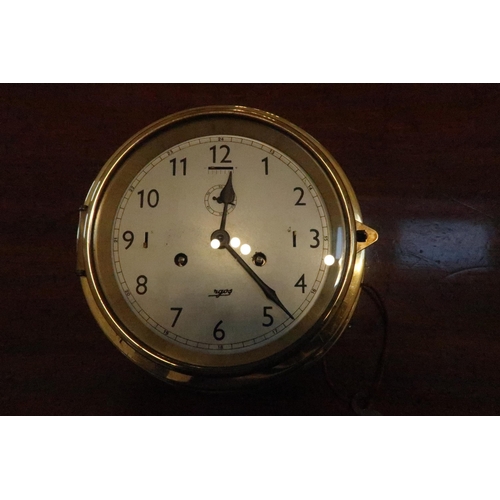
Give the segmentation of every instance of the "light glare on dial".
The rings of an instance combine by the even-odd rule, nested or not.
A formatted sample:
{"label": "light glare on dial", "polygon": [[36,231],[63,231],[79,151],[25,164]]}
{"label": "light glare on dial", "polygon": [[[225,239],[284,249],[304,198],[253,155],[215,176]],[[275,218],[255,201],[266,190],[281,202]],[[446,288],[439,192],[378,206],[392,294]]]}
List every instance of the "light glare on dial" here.
{"label": "light glare on dial", "polygon": [[231,247],[236,248],[238,248],[240,246],[241,242],[239,238],[235,237],[233,237],[232,239],[231,237],[230,243]]}
{"label": "light glare on dial", "polygon": [[220,247],[221,243],[218,239],[215,239],[211,240],[210,244],[213,249],[218,249]]}
{"label": "light glare on dial", "polygon": [[247,255],[250,254],[251,250],[251,249],[250,245],[246,244],[243,244],[240,250],[243,255]]}
{"label": "light glare on dial", "polygon": [[332,255],[326,255],[324,258],[324,263],[328,266],[330,266],[334,264],[335,262],[335,257]]}

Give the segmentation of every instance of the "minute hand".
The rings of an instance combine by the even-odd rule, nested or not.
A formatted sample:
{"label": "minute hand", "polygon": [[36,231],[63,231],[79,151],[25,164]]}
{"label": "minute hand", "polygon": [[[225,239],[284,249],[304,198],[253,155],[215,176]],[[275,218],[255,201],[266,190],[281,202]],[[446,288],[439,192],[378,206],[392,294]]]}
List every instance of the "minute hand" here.
{"label": "minute hand", "polygon": [[293,315],[289,312],[279,299],[275,291],[268,286],[262,280],[238,254],[230,245],[226,245],[225,247],[229,252],[245,270],[253,279],[257,283],[264,293],[266,297],[277,305],[292,319],[294,319]]}

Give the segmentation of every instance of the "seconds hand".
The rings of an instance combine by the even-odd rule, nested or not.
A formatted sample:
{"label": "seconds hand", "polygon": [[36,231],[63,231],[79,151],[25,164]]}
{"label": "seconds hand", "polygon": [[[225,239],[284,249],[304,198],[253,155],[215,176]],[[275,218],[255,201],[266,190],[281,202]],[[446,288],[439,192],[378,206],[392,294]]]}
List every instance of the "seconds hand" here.
{"label": "seconds hand", "polygon": [[216,201],[224,204],[224,206],[220,228],[211,235],[211,240],[216,239],[220,241],[220,248],[226,248],[229,252],[258,285],[264,293],[266,297],[278,306],[292,319],[294,319],[293,315],[289,312],[279,299],[275,291],[266,284],[264,282],[236,252],[229,244],[230,238],[229,233],[225,230],[225,226],[228,210],[228,206],[234,202],[235,194],[232,184],[232,172],[230,172],[228,180]]}

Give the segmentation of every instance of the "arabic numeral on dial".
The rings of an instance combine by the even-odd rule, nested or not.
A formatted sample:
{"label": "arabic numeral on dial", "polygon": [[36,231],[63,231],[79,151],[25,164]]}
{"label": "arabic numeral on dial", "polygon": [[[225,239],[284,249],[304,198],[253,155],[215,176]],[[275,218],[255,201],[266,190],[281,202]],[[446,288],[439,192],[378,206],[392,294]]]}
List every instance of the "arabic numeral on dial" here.
{"label": "arabic numeral on dial", "polygon": [[137,285],[136,289],[136,293],[140,295],[144,295],[147,291],[147,285],[146,287],[147,281],[148,281],[146,276],[145,275],[141,275],[139,276],[138,276],[136,281]]}
{"label": "arabic numeral on dial", "polygon": [[159,199],[159,194],[157,190],[153,189],[148,192],[147,196],[145,196],[145,192],[146,191],[142,190],[137,193],[140,198],[140,208],[144,207],[145,198],[146,199],[147,205],[152,208],[154,208],[158,205]]}
{"label": "arabic numeral on dial", "polygon": [[320,234],[318,230],[314,229],[310,229],[310,232],[315,233],[314,237],[313,235],[313,240],[317,243],[314,245],[310,245],[310,248],[318,248],[320,244],[319,235]]}
{"label": "arabic numeral on dial", "polygon": [[266,157],[261,160],[264,164],[265,168],[265,175],[268,175],[269,173],[268,157]]}
{"label": "arabic numeral on dial", "polygon": [[176,324],[183,309],[184,308],[175,307],[171,307],[173,308],[169,308],[173,311],[177,311],[177,312],[174,319],[172,324],[171,327],[175,327],[175,323]]}
{"label": "arabic numeral on dial", "polygon": [[[183,159],[178,160],[182,167],[182,175],[186,176],[187,166],[187,162],[186,158],[181,158]],[[172,165],[172,175],[176,177],[177,169],[177,160],[178,159],[174,158],[169,161]]]}
{"label": "arabic numeral on dial", "polygon": [[[213,145],[215,146],[209,147],[212,152],[212,159],[214,164],[216,163],[230,163],[233,161],[227,159],[230,153],[230,147],[227,145],[223,144],[218,146],[219,151],[220,155],[217,154],[217,146]],[[218,156],[222,156],[222,159],[218,162],[217,161]],[[224,154],[221,150],[225,150]]]}
{"label": "arabic numeral on dial", "polygon": [[294,192],[297,191],[299,192],[299,196],[298,199],[295,204],[297,206],[304,206],[307,204],[304,202],[302,202],[302,199],[304,195],[304,190],[300,187],[296,187],[295,189],[294,187]]}
{"label": "arabic numeral on dial", "polygon": [[134,240],[134,233],[131,231],[125,231],[122,236],[123,240],[127,243],[128,243],[124,250],[126,250],[131,246]]}
{"label": "arabic numeral on dial", "polygon": [[271,326],[273,324],[274,320],[273,316],[266,311],[271,310],[272,310],[272,307],[270,306],[266,306],[264,307],[263,308],[263,316],[266,318],[268,318],[268,321],[263,323],[262,322],[262,326],[267,327]]}
{"label": "arabic numeral on dial", "polygon": [[216,325],[213,332],[213,337],[214,335],[215,340],[220,341],[224,339],[225,337],[225,331],[218,327],[223,323],[223,319],[216,324]]}
{"label": "arabic numeral on dial", "polygon": [[302,289],[302,293],[305,293],[305,289],[307,286],[305,282],[305,276],[303,273],[302,275],[294,286]]}

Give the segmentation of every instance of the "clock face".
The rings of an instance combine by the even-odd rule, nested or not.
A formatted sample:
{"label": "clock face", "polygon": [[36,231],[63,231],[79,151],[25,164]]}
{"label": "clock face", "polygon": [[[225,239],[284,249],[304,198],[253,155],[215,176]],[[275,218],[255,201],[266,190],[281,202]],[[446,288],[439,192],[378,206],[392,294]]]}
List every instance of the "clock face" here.
{"label": "clock face", "polygon": [[115,212],[109,237],[113,274],[123,301],[145,328],[161,341],[184,350],[222,357],[251,351],[283,339],[313,312],[328,280],[331,296],[339,284],[346,253],[346,226],[339,199],[330,195],[328,206],[323,196],[324,186],[318,186],[306,169],[279,149],[256,139],[239,135],[205,135],[186,140],[169,147],[138,168],[124,189]]}

